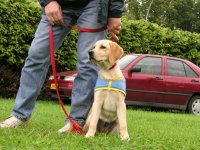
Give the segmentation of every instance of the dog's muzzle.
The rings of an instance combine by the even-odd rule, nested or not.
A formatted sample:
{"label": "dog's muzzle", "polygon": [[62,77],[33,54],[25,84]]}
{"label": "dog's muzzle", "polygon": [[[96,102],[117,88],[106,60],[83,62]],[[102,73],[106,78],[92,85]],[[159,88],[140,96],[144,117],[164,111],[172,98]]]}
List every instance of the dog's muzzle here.
{"label": "dog's muzzle", "polygon": [[89,59],[92,60],[94,59],[94,52],[93,51],[89,51]]}

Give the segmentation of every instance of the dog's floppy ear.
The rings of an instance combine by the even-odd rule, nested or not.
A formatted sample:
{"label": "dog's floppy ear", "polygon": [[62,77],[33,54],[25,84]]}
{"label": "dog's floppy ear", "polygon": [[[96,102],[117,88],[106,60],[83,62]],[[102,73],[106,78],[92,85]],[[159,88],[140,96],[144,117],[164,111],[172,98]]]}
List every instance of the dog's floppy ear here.
{"label": "dog's floppy ear", "polygon": [[110,48],[109,61],[113,66],[117,60],[120,59],[123,54],[124,53],[122,48],[116,43],[115,42],[111,42],[110,44]]}

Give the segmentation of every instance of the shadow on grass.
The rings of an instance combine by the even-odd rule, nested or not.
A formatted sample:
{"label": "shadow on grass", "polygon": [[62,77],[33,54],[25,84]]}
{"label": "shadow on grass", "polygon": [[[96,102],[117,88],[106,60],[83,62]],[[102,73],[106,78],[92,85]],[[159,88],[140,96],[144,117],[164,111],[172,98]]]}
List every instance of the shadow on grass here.
{"label": "shadow on grass", "polygon": [[[175,113],[186,114],[187,112],[183,110],[174,109],[166,108],[153,107],[141,106],[127,105],[127,109],[140,110],[144,111],[157,112],[164,112]],[[57,98],[54,98],[46,96],[47,97],[42,98],[44,99],[40,101],[42,101],[53,102],[51,103],[59,104],[59,102]],[[67,98],[61,98],[63,103],[66,105],[71,105],[71,99]]]}
{"label": "shadow on grass", "polygon": [[153,107],[141,106],[137,106],[127,105],[127,109],[128,109],[132,110],[130,109],[138,110],[146,111],[155,112],[164,112],[175,113],[186,114],[187,112],[183,110],[174,109],[164,108]]}

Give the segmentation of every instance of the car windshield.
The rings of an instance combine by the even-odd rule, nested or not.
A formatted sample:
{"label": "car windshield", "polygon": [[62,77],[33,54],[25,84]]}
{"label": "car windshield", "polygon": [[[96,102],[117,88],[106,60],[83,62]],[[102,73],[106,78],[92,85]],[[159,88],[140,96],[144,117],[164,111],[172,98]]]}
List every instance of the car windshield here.
{"label": "car windshield", "polygon": [[120,69],[122,69],[122,70],[130,63],[139,56],[137,55],[126,55],[120,59],[119,62]]}

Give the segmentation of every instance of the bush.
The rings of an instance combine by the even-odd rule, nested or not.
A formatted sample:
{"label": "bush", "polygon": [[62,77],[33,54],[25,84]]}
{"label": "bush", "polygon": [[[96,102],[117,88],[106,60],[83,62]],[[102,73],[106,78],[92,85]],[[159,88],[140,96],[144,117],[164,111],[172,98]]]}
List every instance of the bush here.
{"label": "bush", "polygon": [[[0,14],[2,14],[0,20],[1,24],[0,25],[0,60],[1,64],[5,64],[11,66],[17,67],[20,71],[23,65],[29,49],[32,39],[33,41],[35,31],[40,20],[41,16],[41,8],[38,3],[27,0],[0,0]],[[59,59],[58,66],[63,66],[58,68],[67,70],[71,70],[75,68],[76,64],[76,49],[77,33],[73,32],[70,36],[68,36],[60,49],[57,56]]]}
{"label": "bush", "polygon": [[141,20],[139,21],[124,21],[123,26],[123,28],[120,34],[120,39],[119,43],[124,49],[126,53],[144,53],[155,54],[172,56],[189,60],[196,64],[200,66],[200,34],[182,31],[180,30],[173,30],[173,31],[168,28],[163,28],[155,24]]}
{"label": "bush", "polygon": [[22,0],[0,0],[0,15],[1,13],[0,22],[0,65],[0,86],[1,96],[8,97],[12,96],[16,92],[19,82],[20,71],[25,59],[27,55],[28,49],[33,38],[34,33],[38,22],[40,17],[40,8],[37,4],[30,1]]}
{"label": "bush", "polygon": [[[200,46],[200,34],[198,34],[176,30],[173,31],[167,28],[163,28],[155,24],[147,22],[143,20],[137,21],[131,21],[123,20],[123,27],[122,31],[120,35],[120,39],[119,43],[124,49],[128,53],[148,53],[155,54],[168,55],[187,59],[198,65],[200,64],[200,52],[199,54]],[[38,3],[26,0],[1,0],[0,7],[1,7],[0,12],[2,14],[0,20],[0,60],[1,64],[8,64],[17,68],[21,69],[27,55],[28,49],[34,36],[35,31],[41,17],[41,8]],[[66,39],[57,53],[58,63],[60,70],[71,70],[75,69],[76,65],[76,54],[77,32],[73,30]]]}
{"label": "bush", "polygon": [[40,8],[34,3],[29,2],[31,1],[21,0],[1,0],[0,7],[1,7],[0,12],[1,15],[0,20],[1,24],[0,25],[0,62],[3,63],[8,64],[12,66],[21,67],[24,62],[24,58],[27,56],[27,52],[34,35],[35,30],[40,18]]}
{"label": "bush", "polygon": [[[34,37],[34,34],[41,17],[41,8],[39,4],[30,0],[0,0],[0,14],[4,14],[0,18],[0,65],[0,86],[1,96],[5,97],[9,97],[16,93],[16,91],[19,85],[19,80],[21,69],[27,56],[30,45]],[[73,31],[70,37],[69,35],[58,52],[57,57],[59,61],[57,61],[58,65],[58,70],[70,70],[75,69],[76,65],[76,49],[77,33]]]}

